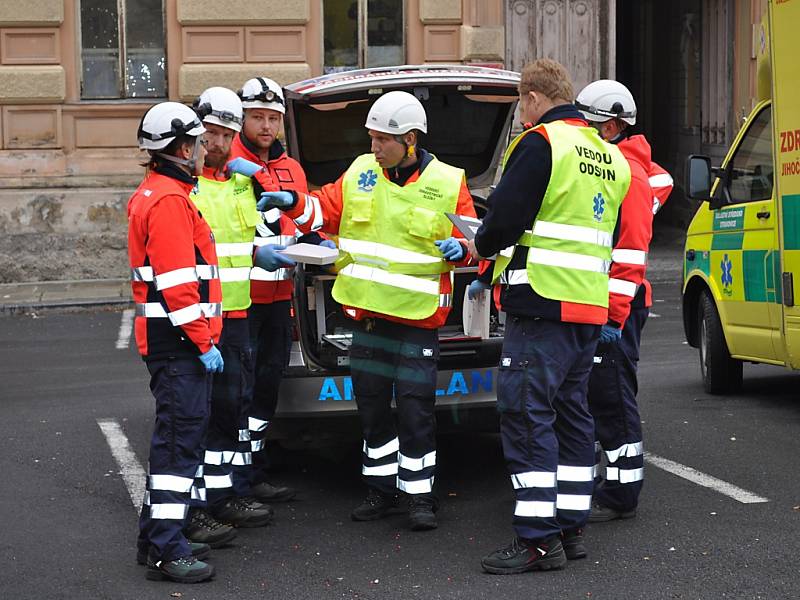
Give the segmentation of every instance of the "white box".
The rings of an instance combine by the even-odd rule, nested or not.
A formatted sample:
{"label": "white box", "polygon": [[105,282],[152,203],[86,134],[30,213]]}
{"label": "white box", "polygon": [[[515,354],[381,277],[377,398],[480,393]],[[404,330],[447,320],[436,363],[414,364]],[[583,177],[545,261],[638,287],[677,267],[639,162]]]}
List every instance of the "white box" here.
{"label": "white box", "polygon": [[466,292],[464,296],[462,319],[463,317],[463,327],[465,335],[469,337],[479,337],[486,340],[489,336],[490,321],[489,323],[490,309],[490,303],[492,300],[492,290],[488,289],[482,291],[474,300],[470,300]]}
{"label": "white box", "polygon": [[288,247],[284,250],[279,250],[280,253],[297,262],[308,264],[321,265],[326,265],[334,263],[337,259],[339,255],[338,249],[333,249],[323,246],[305,243],[300,243]]}

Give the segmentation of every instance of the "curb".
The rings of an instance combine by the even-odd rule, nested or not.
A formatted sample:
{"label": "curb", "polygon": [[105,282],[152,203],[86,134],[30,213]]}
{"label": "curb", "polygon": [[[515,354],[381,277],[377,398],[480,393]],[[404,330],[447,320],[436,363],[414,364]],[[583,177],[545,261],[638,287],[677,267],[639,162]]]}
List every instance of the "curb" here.
{"label": "curb", "polygon": [[24,314],[37,311],[48,310],[92,308],[133,308],[133,301],[129,299],[111,298],[97,298],[99,299],[75,300],[49,301],[45,302],[35,302],[8,304],[0,304],[0,316]]}

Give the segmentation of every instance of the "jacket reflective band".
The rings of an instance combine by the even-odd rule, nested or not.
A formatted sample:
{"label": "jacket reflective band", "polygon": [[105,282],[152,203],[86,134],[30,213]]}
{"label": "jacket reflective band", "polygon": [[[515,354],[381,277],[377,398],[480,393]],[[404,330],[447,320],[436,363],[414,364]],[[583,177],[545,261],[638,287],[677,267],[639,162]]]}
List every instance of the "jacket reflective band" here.
{"label": "jacket reflective band", "polygon": [[340,273],[358,279],[362,279],[399,288],[432,295],[439,296],[439,280],[427,280],[408,275],[391,273],[380,269],[351,263],[341,270]]}
{"label": "jacket reflective band", "polygon": [[[205,280],[216,279],[220,276],[216,265],[197,265],[194,267],[188,267],[179,269],[159,275],[155,276],[151,266],[144,266],[131,269],[131,281],[152,282],[155,278],[158,289],[164,289],[183,283],[195,281],[198,279]],[[179,281],[176,283],[169,283],[180,279],[187,279],[184,281]],[[189,271],[192,271],[192,278],[189,277]],[[162,287],[158,287],[160,281]]]}
{"label": "jacket reflective band", "polygon": [[594,228],[557,223],[546,221],[536,221],[534,225],[533,235],[550,238],[567,240],[588,243],[608,247],[613,246],[613,235]]}
{"label": "jacket reflective band", "polygon": [[580,482],[588,482],[593,481],[593,466],[567,466],[559,465],[557,471],[557,478],[559,481]]}
{"label": "jacket reflective band", "polygon": [[530,471],[511,475],[511,479],[514,489],[545,488],[554,488],[556,485],[556,473],[550,472],[546,472]]}
{"label": "jacket reflective band", "polygon": [[660,174],[649,177],[649,183],[652,188],[668,187],[673,185],[673,178],[667,173]]}
{"label": "jacket reflective band", "polygon": [[610,262],[597,257],[580,254],[558,251],[540,248],[529,248],[528,253],[528,263],[539,264],[558,267],[575,269],[605,274],[609,272]]}
{"label": "jacket reflective band", "polygon": [[289,235],[273,235],[271,236],[264,236],[256,237],[254,241],[254,246],[259,247],[266,245],[281,245],[288,246],[296,244],[296,237]]}
{"label": "jacket reflective band", "polygon": [[253,268],[250,274],[250,279],[256,281],[281,281],[293,279],[292,270],[281,268],[273,272],[267,271],[259,267],[253,267]]}
{"label": "jacket reflective band", "polygon": [[436,451],[433,451],[420,458],[411,458],[400,453],[398,455],[399,467],[411,471],[420,471],[428,467],[436,466]]}
{"label": "jacket reflective band", "polygon": [[398,476],[396,484],[398,489],[409,494],[418,494],[431,493],[434,480],[433,477],[421,480],[412,481],[408,481],[401,479]]}
{"label": "jacket reflective band", "polygon": [[163,503],[159,504],[151,504],[149,510],[151,519],[165,519],[182,520],[186,518],[189,508],[187,504],[173,503]]}
{"label": "jacket reflective band", "polygon": [[609,293],[615,293],[631,297],[631,298],[635,297],[639,286],[632,282],[615,278],[609,278]]}
{"label": "jacket reflective band", "polygon": [[193,484],[193,478],[182,477],[171,475],[158,474],[149,476],[149,490],[160,490],[173,491],[183,493],[189,492]]}
{"label": "jacket reflective band", "polygon": [[312,216],[315,216],[314,225],[319,219],[321,227],[322,213],[320,203],[318,198],[312,195],[304,195],[305,202],[304,211],[302,215],[294,219],[295,224],[301,226],[308,222]]}
{"label": "jacket reflective band", "polygon": [[583,495],[557,494],[556,507],[561,510],[589,511],[591,508],[591,495]]}
{"label": "jacket reflective band", "polygon": [[612,252],[612,261],[618,263],[623,263],[635,265],[647,265],[647,253],[641,250],[623,249],[614,249]]}
{"label": "jacket reflective band", "polygon": [[343,238],[339,237],[339,249],[345,252],[381,258],[388,261],[404,263],[429,264],[437,264],[441,263],[442,259],[437,257],[411,251],[376,242],[367,241]]}
{"label": "jacket reflective band", "polygon": [[221,489],[231,487],[233,484],[231,474],[226,474],[224,475],[204,475],[204,481],[207,489]]}
{"label": "jacket reflective band", "polygon": [[516,501],[514,515],[521,517],[540,517],[544,518],[549,517],[555,517],[556,507],[555,502],[541,501]]}
{"label": "jacket reflective band", "polygon": [[163,306],[157,302],[149,303],[136,303],[136,316],[140,316],[148,318],[169,318],[171,322],[174,326],[179,326],[197,319],[203,316],[208,318],[221,316],[223,306],[219,303],[203,303],[191,305],[170,313],[167,313]]}
{"label": "jacket reflective band", "polygon": [[248,417],[248,428],[252,431],[262,431],[266,430],[269,424],[269,421],[262,420],[252,417]]}
{"label": "jacket reflective band", "polygon": [[368,447],[366,441],[364,441],[362,449],[369,459],[379,459],[397,452],[399,448],[399,438],[394,438],[382,446],[377,448]]}
{"label": "jacket reflective band", "polygon": [[252,252],[253,243],[239,242],[235,243],[215,243],[217,255],[219,257],[237,256],[248,255]]}
{"label": "jacket reflective band", "polygon": [[251,267],[238,267],[230,268],[224,267],[220,269],[220,280],[223,282],[246,281],[250,279]]}
{"label": "jacket reflective band", "polygon": [[440,294],[440,300],[439,305],[440,307],[447,308],[451,307],[452,301],[452,295],[450,294]]}
{"label": "jacket reflective band", "polygon": [[378,466],[362,466],[362,474],[366,476],[388,476],[397,475],[398,469],[398,465],[396,462],[390,464]]}
{"label": "jacket reflective band", "polygon": [[626,469],[622,469],[614,467],[607,467],[606,472],[606,479],[610,481],[618,481],[622,484],[638,482],[643,480],[644,476],[644,468]]}
{"label": "jacket reflective band", "polygon": [[614,463],[621,457],[625,457],[629,458],[638,456],[643,454],[643,443],[641,442],[624,444],[615,450],[607,450],[605,451],[607,458],[610,463]]}

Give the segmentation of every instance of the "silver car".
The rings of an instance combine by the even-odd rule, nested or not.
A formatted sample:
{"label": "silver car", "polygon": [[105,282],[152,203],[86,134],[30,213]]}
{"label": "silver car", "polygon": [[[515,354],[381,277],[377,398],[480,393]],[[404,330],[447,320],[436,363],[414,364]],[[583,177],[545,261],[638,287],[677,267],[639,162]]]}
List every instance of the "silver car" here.
{"label": "silver car", "polygon": [[[285,124],[288,153],[302,165],[312,190],[337,179],[357,156],[370,151],[370,142],[364,125],[369,107],[379,95],[392,90],[407,90],[421,100],[427,112],[429,131],[419,144],[445,162],[464,169],[479,218],[485,211],[485,197],[496,176],[508,140],[518,98],[519,73],[482,67],[429,65],[366,69],[333,74],[294,83],[285,89],[287,107]],[[335,428],[332,420],[319,421],[308,417],[352,416],[356,410],[349,372],[349,347],[352,338],[351,321],[330,295],[335,276],[315,266],[297,267],[295,277],[294,312],[295,334],[290,365],[282,385],[272,437],[297,436],[298,430],[315,434]],[[492,427],[495,400],[496,368],[502,343],[504,315],[491,306],[488,325],[480,336],[465,334],[462,311],[466,288],[475,277],[476,267],[456,269],[452,311],[445,325],[439,330],[440,352],[437,398],[437,416],[440,423],[475,428]]]}

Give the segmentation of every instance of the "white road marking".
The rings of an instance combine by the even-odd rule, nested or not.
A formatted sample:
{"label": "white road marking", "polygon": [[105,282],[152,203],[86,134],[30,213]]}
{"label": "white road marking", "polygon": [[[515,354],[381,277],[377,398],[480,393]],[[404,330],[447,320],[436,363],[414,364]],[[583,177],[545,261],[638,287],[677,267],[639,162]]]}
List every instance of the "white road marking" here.
{"label": "white road marking", "polygon": [[649,317],[654,318],[659,318],[662,316],[660,315],[655,313],[651,311],[649,313]]}
{"label": "white road marking", "polygon": [[134,507],[137,512],[140,510],[145,490],[146,475],[126,437],[116,419],[98,419],[97,423],[107,440],[113,456],[117,463]]}
{"label": "white road marking", "polygon": [[118,336],[116,343],[116,349],[120,349],[120,350],[128,348],[133,326],[134,310],[132,309],[125,309],[122,313],[121,321]]}
{"label": "white road marking", "polygon": [[729,497],[741,503],[762,503],[769,502],[768,498],[762,497],[732,484],[692,468],[662,457],[649,453],[645,453],[645,461],[650,464],[693,483],[713,490]]}

